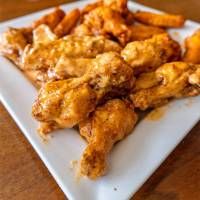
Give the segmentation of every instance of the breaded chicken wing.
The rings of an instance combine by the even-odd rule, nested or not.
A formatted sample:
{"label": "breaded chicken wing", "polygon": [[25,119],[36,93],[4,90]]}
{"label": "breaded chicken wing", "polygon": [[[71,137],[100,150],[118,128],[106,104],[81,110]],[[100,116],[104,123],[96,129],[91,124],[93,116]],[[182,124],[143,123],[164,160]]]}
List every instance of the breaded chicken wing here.
{"label": "breaded chicken wing", "polygon": [[120,52],[121,48],[118,44],[110,40],[105,39],[101,36],[95,37],[85,36],[81,37],[73,35],[70,35],[51,42],[47,44],[42,44],[35,46],[30,46],[32,45],[27,46],[23,53],[22,58],[23,69],[30,70],[47,69],[51,66],[55,66],[61,56],[65,56],[77,58],[77,57],[86,58],[92,58],[96,56],[97,54],[114,50]]}
{"label": "breaded chicken wing", "polygon": [[98,107],[89,117],[89,118],[83,121],[79,124],[80,134],[87,140],[88,144],[82,156],[80,163],[80,171],[81,175],[86,176],[91,179],[95,179],[105,174],[107,167],[107,157],[109,153],[113,146],[116,142],[121,140],[129,134],[130,134],[134,127],[137,121],[137,115],[129,104],[119,99],[114,99],[107,102],[103,105]]}
{"label": "breaded chicken wing", "polygon": [[83,23],[85,28],[84,27],[84,31],[78,27],[74,30],[74,34],[79,35],[81,34],[79,33],[84,33],[85,35],[85,30],[86,30],[93,33],[93,35],[102,35],[108,37],[113,37],[119,41],[122,45],[124,45],[129,41],[130,41],[131,36],[131,32],[127,25],[125,20],[121,15],[120,13],[114,10],[109,7],[103,6],[101,6],[94,9],[89,13],[86,15],[84,15]]}
{"label": "breaded chicken wing", "polygon": [[186,38],[185,43],[186,52],[185,53],[183,59],[186,62],[190,62],[196,64],[200,64],[200,29],[198,29],[194,34],[189,37]]}
{"label": "breaded chicken wing", "polygon": [[181,27],[184,25],[185,21],[184,17],[181,15],[164,14],[160,14],[143,11],[139,11],[135,13],[134,14],[134,18],[140,22],[144,23],[144,24],[161,27],[167,27],[165,28],[172,27],[176,27],[174,28]]}
{"label": "breaded chicken wing", "polygon": [[[92,89],[87,83],[78,85],[69,79],[69,80],[58,81],[56,82],[51,82],[44,85],[40,91],[37,99],[33,106],[32,113],[34,117],[38,120],[42,122],[54,123],[57,127],[62,128],[68,128],[72,127],[88,116],[89,113],[95,109],[96,103],[96,94]],[[43,130],[43,133],[46,133],[50,130]]]}
{"label": "breaded chicken wing", "polygon": [[137,74],[144,72],[153,71],[158,67],[166,62],[175,61],[179,60],[179,59],[181,55],[181,48],[179,44],[175,41],[171,39],[169,35],[165,34],[158,34],[160,35],[156,35],[152,38],[144,41],[137,41],[126,44],[128,45],[122,50],[121,54],[125,61],[134,69],[134,73]]}
{"label": "breaded chicken wing", "polygon": [[157,69],[155,73],[158,81],[160,80],[160,83],[157,85],[152,87],[139,90],[132,94],[130,96],[134,106],[139,108],[142,110],[160,105],[167,102],[169,99],[173,98],[177,98],[189,96],[194,96],[200,94],[200,89],[199,85],[200,81],[200,65],[195,65],[182,62],[171,62],[173,63],[169,63],[165,64]]}
{"label": "breaded chicken wing", "polygon": [[28,44],[28,37],[27,35],[29,31],[29,29],[25,29],[23,28],[19,29],[15,28],[9,28],[8,30],[0,35],[0,54],[4,55],[6,57],[16,64],[18,66],[20,66],[20,58],[26,45]]}
{"label": "breaded chicken wing", "polygon": [[33,106],[32,112],[34,117],[38,120],[42,122],[53,122],[57,123],[59,127],[71,127],[75,125],[88,116],[89,113],[94,110],[97,104],[101,102],[110,97],[126,95],[130,90],[133,86],[134,80],[132,69],[124,62],[120,55],[114,52],[108,52],[98,56],[92,65],[88,69],[86,73],[80,78],[74,78],[66,80],[51,82],[45,84],[39,92],[38,97]]}

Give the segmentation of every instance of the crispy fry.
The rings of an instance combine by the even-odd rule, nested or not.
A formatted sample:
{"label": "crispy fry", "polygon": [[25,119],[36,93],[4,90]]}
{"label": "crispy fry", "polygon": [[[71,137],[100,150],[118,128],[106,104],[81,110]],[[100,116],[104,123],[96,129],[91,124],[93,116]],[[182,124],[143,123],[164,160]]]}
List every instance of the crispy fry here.
{"label": "crispy fry", "polygon": [[55,27],[54,32],[58,37],[61,37],[68,34],[73,29],[77,23],[80,17],[80,13],[79,9],[75,9],[73,10],[66,14],[66,15],[59,24]]}
{"label": "crispy fry", "polygon": [[132,33],[132,37],[131,40],[134,41],[141,40],[145,40],[150,38],[154,36],[155,35],[167,32],[163,29],[158,27],[143,25],[134,25],[130,26],[130,28]]}
{"label": "crispy fry", "polygon": [[59,23],[63,18],[65,16],[65,12],[61,9],[58,7],[56,7],[54,11],[50,13],[43,16],[37,20],[32,23],[32,28],[34,29],[40,25],[43,24],[45,24],[49,26],[52,31]]}
{"label": "crispy fry", "polygon": [[152,25],[152,26],[165,27],[182,27],[184,24],[185,20],[183,16],[181,15],[164,14],[160,14],[148,12],[143,11],[139,11],[134,14],[136,20],[145,24]]}
{"label": "crispy fry", "polygon": [[200,29],[198,29],[194,34],[187,38],[186,37],[185,44],[186,51],[183,58],[184,61],[189,62],[196,64],[200,64]]}

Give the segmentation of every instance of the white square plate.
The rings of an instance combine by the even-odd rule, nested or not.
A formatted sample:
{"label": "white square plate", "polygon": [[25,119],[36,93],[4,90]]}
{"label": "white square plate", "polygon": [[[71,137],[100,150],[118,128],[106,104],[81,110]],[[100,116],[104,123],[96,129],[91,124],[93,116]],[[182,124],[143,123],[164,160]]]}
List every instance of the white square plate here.
{"label": "white square plate", "polygon": [[[111,153],[110,160],[110,167],[107,175],[95,181],[91,181],[86,179],[81,179],[78,183],[74,176],[74,171],[70,169],[70,161],[79,159],[83,150],[86,145],[75,130],[71,129],[62,130],[55,133],[53,138],[47,143],[42,142],[36,131],[38,123],[31,117],[31,106],[37,94],[36,90],[17,68],[5,58],[0,57],[0,99],[17,123],[27,138],[39,155],[64,192],[70,200],[122,200],[130,198],[155,170],[186,135],[191,128],[197,123],[200,118],[200,97],[174,101],[168,105],[163,117],[156,121],[150,121],[146,119],[142,120],[135,129],[133,133],[124,140],[116,145]],[[30,22],[49,11],[50,9],[5,22],[0,24],[0,32],[5,31],[8,26],[21,27],[30,24]],[[171,30],[172,36],[181,41],[188,35],[200,26],[196,23],[188,21],[183,29]],[[90,1],[83,1],[61,6],[64,10],[69,10],[75,7],[81,7]],[[130,8],[134,10],[146,10],[153,11],[151,9],[129,1]]]}

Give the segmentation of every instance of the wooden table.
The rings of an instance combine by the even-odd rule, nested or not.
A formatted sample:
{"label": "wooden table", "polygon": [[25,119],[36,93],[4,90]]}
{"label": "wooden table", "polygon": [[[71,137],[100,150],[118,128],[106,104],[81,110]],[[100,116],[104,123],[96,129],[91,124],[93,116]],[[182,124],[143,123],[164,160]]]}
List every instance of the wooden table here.
{"label": "wooden table", "polygon": [[[62,200],[67,199],[50,174],[38,156],[27,141],[17,126],[3,106],[0,103],[0,200]],[[160,167],[133,197],[132,200],[200,200],[200,123],[198,123],[181,143]],[[69,2],[69,0],[20,0],[16,1],[10,0],[0,0],[0,21],[1,21],[38,10],[47,7],[65,2]],[[170,0],[166,1],[154,0],[138,0],[137,2],[145,3],[143,4],[170,12],[181,13],[187,17],[200,22],[200,0]]]}

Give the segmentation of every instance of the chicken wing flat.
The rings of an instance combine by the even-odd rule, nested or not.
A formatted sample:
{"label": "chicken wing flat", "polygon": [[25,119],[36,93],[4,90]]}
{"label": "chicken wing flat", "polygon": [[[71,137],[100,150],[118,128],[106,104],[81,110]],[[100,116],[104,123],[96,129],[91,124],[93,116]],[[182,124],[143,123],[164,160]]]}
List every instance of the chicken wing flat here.
{"label": "chicken wing flat", "polygon": [[187,38],[186,37],[185,44],[186,51],[183,58],[183,60],[186,62],[190,62],[196,64],[200,64],[200,29],[198,29],[194,34]]}
{"label": "chicken wing flat", "polygon": [[166,33],[166,31],[164,29],[157,27],[146,25],[136,24],[138,25],[134,25],[130,26],[131,32],[132,33],[131,37],[131,41],[137,41],[149,39],[153,37],[154,35],[163,34],[161,33]]}
{"label": "chicken wing flat", "polygon": [[[94,36],[95,35],[102,35],[109,38],[109,37],[113,37],[119,41],[122,45],[124,45],[129,41],[130,41],[131,36],[131,32],[126,23],[124,19],[119,12],[116,11],[108,7],[104,6],[100,6],[93,10],[89,13],[85,15],[84,16],[83,22],[84,26],[82,26],[81,25],[81,30],[78,26],[74,31],[74,34],[80,35],[81,33],[85,34],[86,30],[90,33],[92,32]],[[82,30],[83,28],[84,27],[84,31]]]}
{"label": "chicken wing flat", "polygon": [[81,175],[89,177],[91,179],[95,179],[105,174],[107,167],[107,157],[109,153],[113,146],[116,142],[121,140],[129,134],[130,134],[134,127],[137,121],[137,115],[129,104],[119,99],[114,99],[107,102],[103,105],[98,107],[86,120],[82,121],[79,125],[80,133],[87,141],[88,145],[83,154],[80,163],[80,171]]}
{"label": "chicken wing flat", "polygon": [[134,18],[138,21],[142,23],[154,26],[163,27],[170,28],[168,27],[173,27],[177,28],[178,27],[182,27],[184,25],[185,21],[184,17],[181,15],[164,14],[160,14],[148,12],[143,11],[139,11],[134,14]]}
{"label": "chicken wing flat", "polygon": [[27,46],[23,53],[22,58],[22,60],[23,68],[29,70],[47,69],[51,66],[55,66],[61,56],[65,56],[77,58],[77,57],[86,58],[92,58],[96,56],[97,54],[114,50],[120,52],[121,48],[118,44],[110,40],[105,39],[101,36],[96,37],[86,36],[81,37],[73,35],[70,35],[51,42],[47,44],[42,44],[35,46],[30,46],[32,45]]}
{"label": "chicken wing flat", "polygon": [[114,52],[110,52],[97,56],[96,61],[89,67],[87,72],[83,76],[79,78],[75,78],[59,81],[50,82],[45,84],[39,92],[38,97],[33,106],[32,112],[34,117],[38,120],[42,122],[53,122],[57,123],[58,127],[72,127],[88,116],[88,114],[94,110],[97,104],[101,102],[108,97],[112,96],[119,96],[126,95],[130,90],[133,86],[134,80],[132,69],[124,62],[120,55]]}
{"label": "chicken wing flat", "polygon": [[171,39],[169,35],[165,34],[158,34],[160,35],[156,35],[152,38],[144,41],[137,41],[126,44],[128,45],[122,50],[121,54],[125,61],[134,69],[134,73],[137,74],[144,72],[153,71],[158,67],[166,62],[175,61],[179,60],[181,56],[181,48],[179,44],[175,41]]}
{"label": "chicken wing flat", "polygon": [[156,70],[155,75],[158,81],[160,81],[159,85],[157,85],[152,87],[139,90],[134,93],[130,95],[130,97],[135,107],[137,107],[143,110],[148,109],[146,108],[156,107],[164,103],[168,102],[169,99],[174,98],[178,98],[182,97],[199,95],[200,93],[200,65],[195,65],[182,62],[171,62],[173,63],[168,63],[163,65]]}

